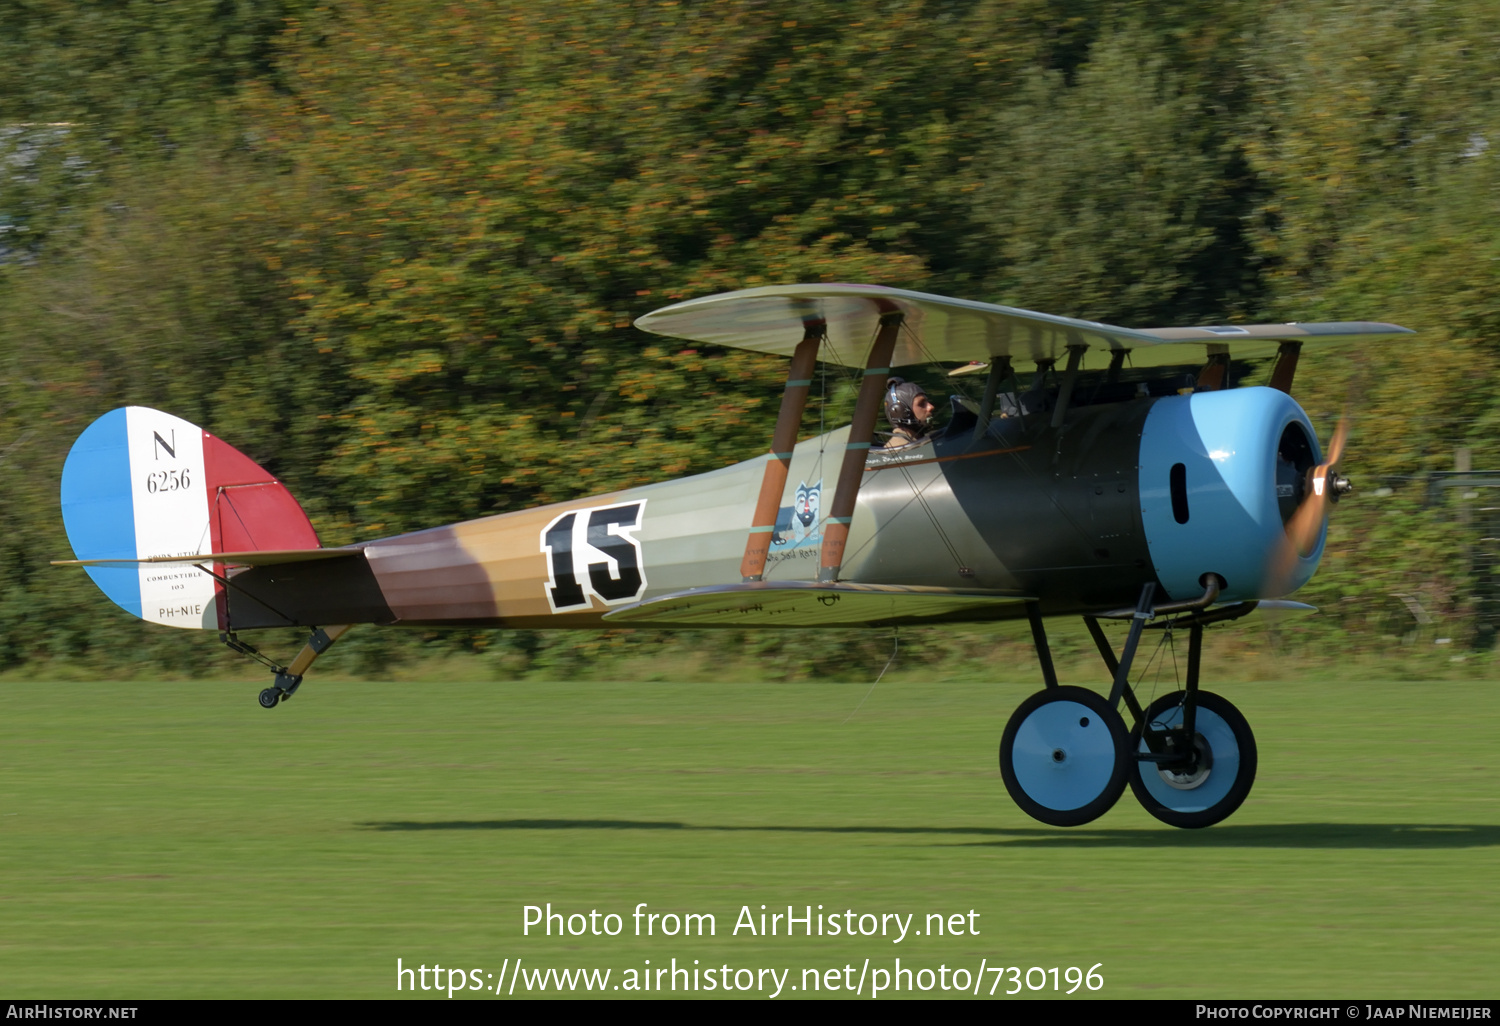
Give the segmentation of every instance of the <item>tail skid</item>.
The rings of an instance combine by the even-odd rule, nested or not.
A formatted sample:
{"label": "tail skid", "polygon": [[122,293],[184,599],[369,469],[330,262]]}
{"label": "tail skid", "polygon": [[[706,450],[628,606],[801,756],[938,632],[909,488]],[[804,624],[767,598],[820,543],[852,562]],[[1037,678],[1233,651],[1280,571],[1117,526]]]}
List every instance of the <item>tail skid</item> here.
{"label": "tail skid", "polygon": [[326,628],[315,629],[302,649],[289,665],[283,666],[265,656],[251,644],[242,641],[232,632],[221,633],[221,638],[228,647],[261,663],[272,671],[275,679],[273,687],[263,689],[259,696],[260,706],[269,709],[291,697],[301,685],[305,673],[316,659],[350,629],[353,625],[337,625]]}

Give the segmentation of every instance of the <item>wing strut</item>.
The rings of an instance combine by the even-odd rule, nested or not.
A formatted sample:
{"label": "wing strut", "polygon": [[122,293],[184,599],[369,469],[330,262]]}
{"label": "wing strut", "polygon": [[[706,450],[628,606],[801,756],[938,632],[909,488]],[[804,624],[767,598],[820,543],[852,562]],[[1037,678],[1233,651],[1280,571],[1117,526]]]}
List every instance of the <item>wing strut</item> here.
{"label": "wing strut", "polygon": [[1000,384],[1013,375],[1010,355],[995,358],[990,364],[980,409],[971,440],[976,441],[988,431],[991,422]]}
{"label": "wing strut", "polygon": [[881,407],[892,356],[904,316],[898,309],[888,309],[881,314],[877,335],[868,356],[840,471],[830,516],[825,523],[820,556],[819,583],[837,582],[854,510],[873,436],[877,415]]}
{"label": "wing strut", "polygon": [[1200,371],[1195,384],[1195,391],[1213,391],[1225,389],[1230,386],[1229,376],[1230,360],[1228,344],[1210,343],[1207,345],[1208,355],[1206,364]]}
{"label": "wing strut", "polygon": [[761,486],[741,566],[742,583],[762,581],[775,525],[814,371],[818,349],[826,328],[823,319],[808,319],[804,324],[804,337],[794,350]]}
{"label": "wing strut", "polygon": [[1061,427],[1069,406],[1083,358],[1088,348],[1083,345],[1069,345],[1068,350],[1068,361],[1059,393],[1059,397],[1052,416],[1051,427],[1055,429]]}
{"label": "wing strut", "polygon": [[1299,358],[1302,343],[1298,341],[1284,341],[1280,345],[1269,385],[1285,393],[1290,394],[1293,381]]}

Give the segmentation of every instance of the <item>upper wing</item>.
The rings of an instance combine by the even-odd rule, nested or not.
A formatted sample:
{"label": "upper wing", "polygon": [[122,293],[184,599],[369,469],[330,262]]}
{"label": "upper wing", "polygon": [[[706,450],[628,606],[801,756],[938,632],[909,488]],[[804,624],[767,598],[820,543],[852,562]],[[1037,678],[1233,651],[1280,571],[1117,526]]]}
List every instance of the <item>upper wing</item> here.
{"label": "upper wing", "polygon": [[1006,354],[1020,360],[1061,359],[1069,346],[1082,345],[1096,351],[1130,350],[1133,366],[1183,363],[1182,353],[1165,348],[1179,343],[1235,343],[1236,357],[1273,354],[1278,340],[1346,337],[1411,333],[1408,328],[1377,322],[1353,322],[1131,329],[1009,307],[880,286],[836,283],[762,287],[702,297],[653,311],[634,322],[644,330],[667,336],[790,357],[809,322],[824,321],[827,337],[818,357],[823,361],[861,367],[883,312],[901,311],[906,329],[896,343],[891,366],[941,362],[986,361]]}

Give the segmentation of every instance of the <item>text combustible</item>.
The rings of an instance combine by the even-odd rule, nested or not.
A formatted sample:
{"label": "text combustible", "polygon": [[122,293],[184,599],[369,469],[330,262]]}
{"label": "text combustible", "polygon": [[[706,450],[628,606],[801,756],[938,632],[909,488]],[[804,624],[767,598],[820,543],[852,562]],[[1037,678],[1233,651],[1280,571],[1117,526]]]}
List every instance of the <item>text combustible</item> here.
{"label": "text combustible", "polygon": [[[898,944],[910,936],[980,936],[978,911],[939,913],[860,912],[852,909],[827,910],[821,905],[787,906],[785,912],[761,904],[757,912],[748,905],[742,905],[729,932],[730,936],[779,937],[836,937],[840,936],[885,937]],[[627,915],[593,909],[586,913],[554,911],[551,903],[523,906],[523,935],[529,936],[532,929],[545,936],[619,936],[629,924],[634,936],[717,936],[719,918],[713,913],[653,912],[644,901]]]}

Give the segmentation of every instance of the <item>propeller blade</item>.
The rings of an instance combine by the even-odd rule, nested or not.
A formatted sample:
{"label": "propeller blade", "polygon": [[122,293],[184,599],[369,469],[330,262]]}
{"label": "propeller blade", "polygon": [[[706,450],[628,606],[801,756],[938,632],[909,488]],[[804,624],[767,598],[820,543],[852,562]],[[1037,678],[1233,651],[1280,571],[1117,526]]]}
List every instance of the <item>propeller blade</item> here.
{"label": "propeller blade", "polygon": [[1346,412],[1339,420],[1329,443],[1329,447],[1322,465],[1330,468],[1338,463],[1342,456],[1344,447],[1349,433],[1349,419]]}
{"label": "propeller blade", "polygon": [[1316,545],[1321,534],[1334,498],[1334,468],[1342,457],[1349,433],[1349,421],[1347,415],[1341,417],[1330,439],[1324,460],[1309,471],[1307,491],[1301,503],[1285,524],[1285,537],[1271,558],[1263,589],[1266,595],[1279,596],[1290,593],[1299,558],[1307,557]]}
{"label": "propeller blade", "polygon": [[1310,491],[1285,525],[1285,532],[1271,559],[1262,593],[1270,596],[1279,596],[1290,593],[1299,559],[1309,554],[1317,541],[1323,525],[1326,503],[1323,498]]}
{"label": "propeller blade", "polygon": [[1321,471],[1326,472],[1326,468],[1321,466],[1313,470],[1313,489],[1286,524],[1286,533],[1292,548],[1299,556],[1308,556],[1316,544],[1326,519],[1329,499],[1326,477],[1320,479],[1317,475]]}

